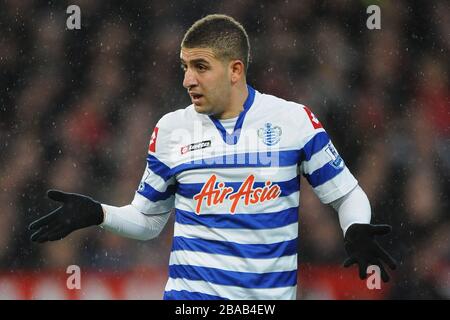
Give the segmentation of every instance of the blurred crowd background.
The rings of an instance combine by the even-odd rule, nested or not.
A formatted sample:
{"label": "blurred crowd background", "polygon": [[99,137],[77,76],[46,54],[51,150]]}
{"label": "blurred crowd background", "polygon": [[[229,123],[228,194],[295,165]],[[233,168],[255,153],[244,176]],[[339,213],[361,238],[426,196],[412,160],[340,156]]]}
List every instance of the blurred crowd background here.
{"label": "blurred crowd background", "polygon": [[[374,222],[392,224],[393,232],[380,241],[400,263],[383,298],[450,298],[450,130],[449,73],[450,8],[447,1],[243,1],[37,1],[7,0],[0,2],[0,271],[6,273],[63,270],[72,263],[88,270],[114,272],[150,268],[166,272],[171,245],[173,216],[158,239],[143,242],[121,238],[95,227],[73,233],[66,239],[42,245],[31,244],[27,224],[58,206],[46,198],[46,189],[53,188],[86,194],[104,203],[120,206],[130,203],[143,173],[148,144],[153,127],[163,114],[191,104],[182,84],[182,72],[179,66],[179,44],[186,29],[196,20],[209,13],[227,13],[242,23],[249,34],[252,48],[248,82],[258,90],[310,106],[331,136],[337,148],[371,200]],[[336,212],[320,203],[304,179],[301,198],[299,255],[300,273],[318,266],[335,266],[338,270],[346,256],[343,246],[343,238]],[[381,9],[381,30],[368,30],[366,7],[377,3]],[[66,7],[76,3],[81,9],[81,30],[68,30]],[[305,289],[299,289],[299,298],[311,297]]]}

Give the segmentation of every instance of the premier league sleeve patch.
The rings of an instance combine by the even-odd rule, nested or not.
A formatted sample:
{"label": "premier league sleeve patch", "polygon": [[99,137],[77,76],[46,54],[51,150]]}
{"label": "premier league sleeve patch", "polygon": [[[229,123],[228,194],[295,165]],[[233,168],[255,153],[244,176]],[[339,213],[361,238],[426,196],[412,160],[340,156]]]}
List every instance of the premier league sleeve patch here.
{"label": "premier league sleeve patch", "polygon": [[338,169],[342,168],[344,166],[344,162],[340,155],[338,153],[334,146],[331,142],[329,142],[325,149],[326,154],[327,153],[331,160],[329,163],[335,168]]}

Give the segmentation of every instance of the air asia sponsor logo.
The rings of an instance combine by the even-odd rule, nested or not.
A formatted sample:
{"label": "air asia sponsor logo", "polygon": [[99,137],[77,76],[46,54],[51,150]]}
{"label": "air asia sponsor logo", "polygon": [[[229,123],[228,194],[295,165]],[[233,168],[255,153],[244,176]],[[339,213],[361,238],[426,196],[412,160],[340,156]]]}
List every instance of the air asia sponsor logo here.
{"label": "air asia sponsor logo", "polygon": [[304,109],[306,112],[315,130],[316,129],[322,128],[322,126],[320,122],[317,117],[313,114],[309,108],[305,107],[304,108]]}
{"label": "air asia sponsor logo", "polygon": [[208,141],[204,141],[196,143],[195,143],[181,147],[181,154],[184,154],[188,152],[202,149],[206,148],[211,147],[211,140],[206,140]]}
{"label": "air asia sponsor logo", "polygon": [[281,195],[281,189],[277,184],[273,184],[269,181],[265,182],[264,187],[254,187],[255,178],[253,175],[249,175],[236,192],[233,187],[226,187],[224,182],[219,182],[216,187],[217,178],[216,175],[212,175],[204,185],[199,193],[195,195],[193,199],[196,201],[196,208],[195,210],[196,214],[200,214],[200,209],[205,200],[207,206],[209,207],[221,204],[228,200],[231,204],[230,213],[234,215],[237,205],[242,201],[247,206],[251,204],[263,203],[264,202],[276,199]]}

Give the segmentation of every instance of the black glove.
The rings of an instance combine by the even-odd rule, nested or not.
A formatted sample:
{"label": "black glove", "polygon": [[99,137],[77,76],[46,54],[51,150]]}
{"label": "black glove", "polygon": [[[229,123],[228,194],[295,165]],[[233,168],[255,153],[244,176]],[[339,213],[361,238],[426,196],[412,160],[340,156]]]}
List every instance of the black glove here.
{"label": "black glove", "polygon": [[389,276],[381,262],[386,263],[393,271],[396,267],[396,262],[377,242],[374,237],[377,235],[383,235],[387,234],[392,230],[391,226],[387,225],[357,224],[352,224],[346,231],[344,242],[346,251],[349,256],[344,263],[344,267],[348,267],[356,263],[359,265],[359,275],[362,280],[367,278],[367,267],[370,265],[377,265],[380,269],[382,281],[389,282]]}
{"label": "black glove", "polygon": [[57,209],[33,222],[29,225],[28,229],[35,232],[31,236],[31,241],[35,241],[40,243],[48,241],[52,241],[62,239],[72,232],[79,229],[94,225],[98,225],[102,223],[104,218],[103,210],[100,203],[87,196],[73,193],[67,193],[56,190],[49,190],[47,193],[48,198],[64,203]]}

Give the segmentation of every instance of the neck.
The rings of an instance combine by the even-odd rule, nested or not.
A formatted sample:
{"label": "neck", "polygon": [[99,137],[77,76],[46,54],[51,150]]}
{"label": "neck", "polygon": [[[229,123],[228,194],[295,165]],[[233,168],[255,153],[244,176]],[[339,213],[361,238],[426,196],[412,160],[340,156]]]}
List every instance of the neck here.
{"label": "neck", "polygon": [[231,89],[230,100],[228,105],[223,112],[215,115],[216,119],[228,119],[238,117],[243,110],[243,106],[248,96],[248,89],[245,81],[241,83],[237,84],[236,83],[236,87]]}

